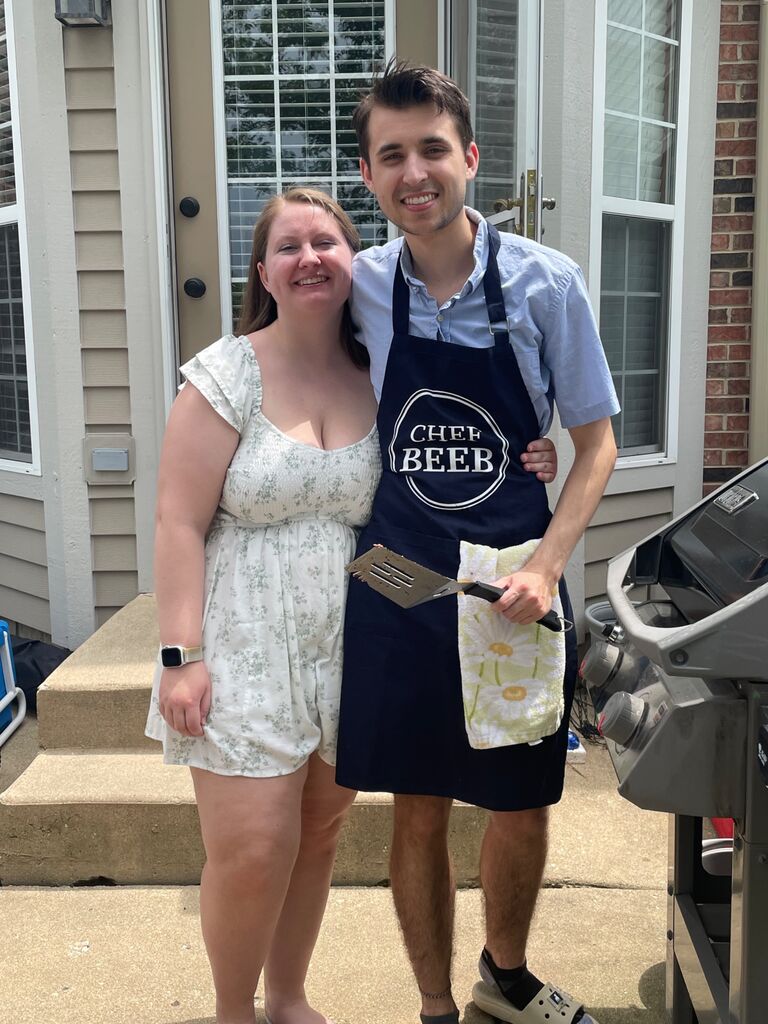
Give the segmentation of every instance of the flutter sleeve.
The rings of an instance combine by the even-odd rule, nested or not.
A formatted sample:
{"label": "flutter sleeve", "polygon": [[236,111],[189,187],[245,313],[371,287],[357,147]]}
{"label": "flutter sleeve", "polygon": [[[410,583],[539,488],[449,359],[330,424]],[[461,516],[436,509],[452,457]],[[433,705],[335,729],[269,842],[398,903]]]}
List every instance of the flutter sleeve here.
{"label": "flutter sleeve", "polygon": [[255,358],[246,350],[247,340],[230,335],[222,338],[198,353],[179,369],[183,377],[201,393],[220,416],[240,433],[250,414],[254,396],[253,365]]}

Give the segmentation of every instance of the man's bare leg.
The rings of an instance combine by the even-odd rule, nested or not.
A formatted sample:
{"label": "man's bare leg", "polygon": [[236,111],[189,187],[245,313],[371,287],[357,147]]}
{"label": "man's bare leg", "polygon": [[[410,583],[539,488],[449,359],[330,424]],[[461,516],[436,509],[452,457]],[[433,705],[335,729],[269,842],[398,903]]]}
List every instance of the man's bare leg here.
{"label": "man's bare leg", "polygon": [[450,971],[452,955],[455,888],[447,844],[448,825],[452,800],[445,798],[418,796],[395,795],[394,825],[390,866],[392,893],[409,958],[422,996],[422,1014],[433,1016],[454,1012],[457,1008],[450,991]]}
{"label": "man's bare leg", "polygon": [[492,812],[482,845],[480,872],[486,907],[486,946],[497,966],[506,970],[523,965],[530,927],[543,875],[547,851],[548,808],[514,812]]}

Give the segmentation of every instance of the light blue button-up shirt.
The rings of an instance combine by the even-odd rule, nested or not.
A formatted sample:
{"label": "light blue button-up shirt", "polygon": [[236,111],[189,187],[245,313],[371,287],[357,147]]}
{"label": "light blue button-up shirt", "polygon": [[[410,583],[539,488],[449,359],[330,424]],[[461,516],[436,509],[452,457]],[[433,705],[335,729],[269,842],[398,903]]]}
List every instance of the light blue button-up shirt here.
{"label": "light blue button-up shirt", "polygon": [[[501,233],[501,245],[497,256],[511,342],[543,435],[550,429],[555,401],[563,427],[579,426],[617,413],[619,406],[582,273],[576,264],[562,253],[515,234]],[[410,291],[410,334],[473,347],[493,346],[482,284],[488,257],[488,225],[478,212],[465,207],[467,216],[478,225],[474,248],[474,269],[462,289],[439,307],[422,282],[415,278],[410,253],[401,238],[356,254],[353,264],[353,282],[350,303],[359,341],[367,347],[371,361],[371,377],[376,396],[380,397],[392,335],[392,288],[397,261],[403,251],[403,272]]]}

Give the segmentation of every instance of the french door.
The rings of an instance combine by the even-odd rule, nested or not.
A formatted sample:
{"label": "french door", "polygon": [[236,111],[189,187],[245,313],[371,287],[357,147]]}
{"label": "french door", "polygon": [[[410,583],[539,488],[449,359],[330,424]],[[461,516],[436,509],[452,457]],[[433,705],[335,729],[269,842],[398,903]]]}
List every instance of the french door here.
{"label": "french door", "polygon": [[468,202],[502,227],[539,239],[542,229],[540,148],[540,0],[419,0],[307,0],[164,0],[162,5],[166,38],[169,128],[174,221],[172,243],[175,273],[180,362],[229,329],[237,313],[248,268],[253,224],[268,197],[295,184],[314,184],[332,193],[352,217],[366,245],[383,243],[393,232],[360,179],[356,142],[350,124],[351,112],[370,79],[394,52],[423,63],[441,63],[469,95],[481,158],[479,174],[469,189]]}

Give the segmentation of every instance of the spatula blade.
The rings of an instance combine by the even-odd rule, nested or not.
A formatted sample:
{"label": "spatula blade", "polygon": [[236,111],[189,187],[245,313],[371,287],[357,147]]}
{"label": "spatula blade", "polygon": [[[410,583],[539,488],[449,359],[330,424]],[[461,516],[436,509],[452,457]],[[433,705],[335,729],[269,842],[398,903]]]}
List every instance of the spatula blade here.
{"label": "spatula blade", "polygon": [[375,546],[346,566],[346,570],[376,591],[403,608],[410,608],[429,599],[438,588],[453,581],[383,546]]}

